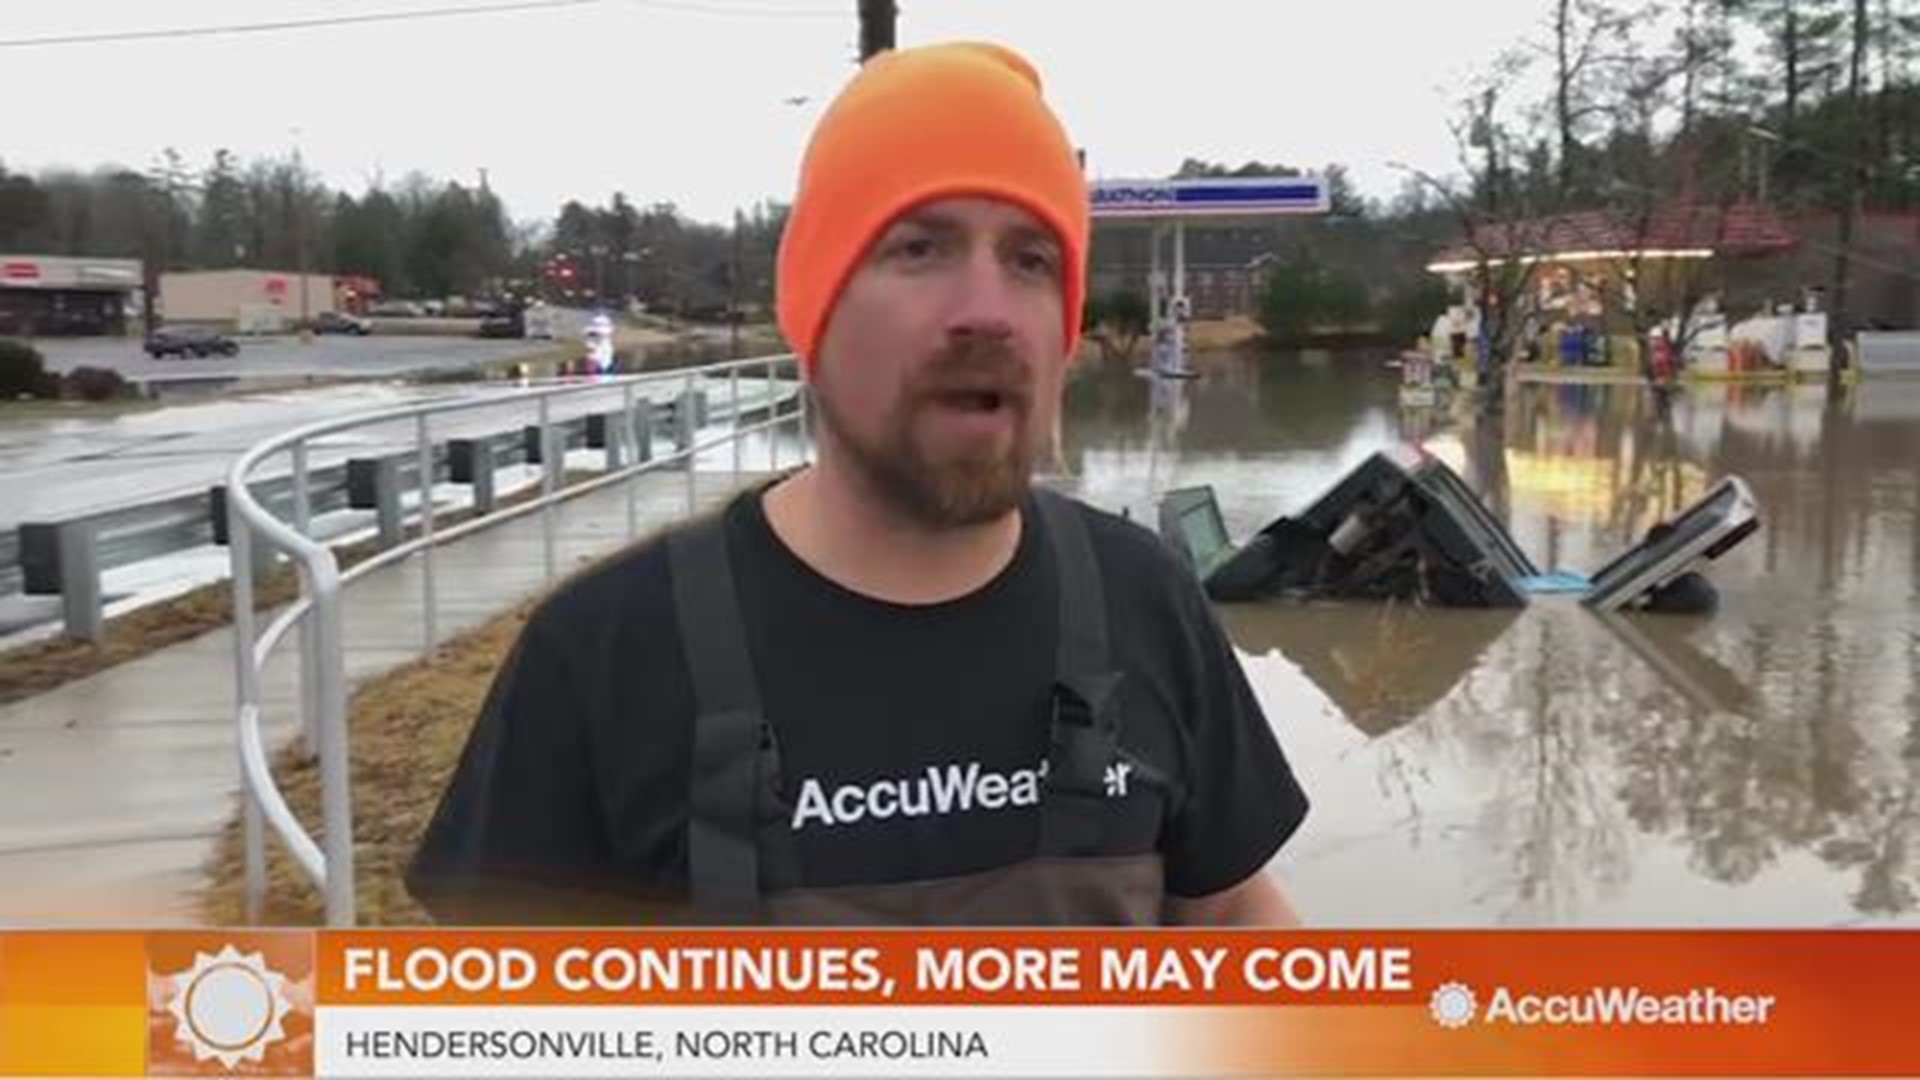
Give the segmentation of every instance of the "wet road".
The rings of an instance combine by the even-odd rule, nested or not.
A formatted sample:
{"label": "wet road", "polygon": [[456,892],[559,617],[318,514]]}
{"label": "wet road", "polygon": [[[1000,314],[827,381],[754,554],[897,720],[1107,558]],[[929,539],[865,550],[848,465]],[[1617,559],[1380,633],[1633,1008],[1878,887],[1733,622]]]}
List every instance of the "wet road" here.
{"label": "wet road", "polygon": [[[372,380],[315,388],[248,393],[105,417],[11,417],[0,423],[0,532],[26,521],[52,520],[138,501],[196,492],[222,482],[234,458],[251,446],[303,424],[424,400],[511,390],[524,382],[501,378],[485,382],[446,384]],[[312,462],[317,467],[353,456],[372,455],[410,448],[414,434],[410,420],[321,438]],[[508,430],[535,421],[532,405],[473,410],[436,422],[435,439]],[[621,392],[570,397],[555,406],[555,420],[620,406]],[[642,393],[670,397],[677,386],[663,381]],[[288,467],[281,460],[260,475],[271,475]],[[725,386],[714,386],[711,395],[727,394]]]}
{"label": "wet road", "polygon": [[361,337],[322,335],[304,344],[292,337],[238,338],[238,355],[155,359],[146,356],[138,340],[109,338],[45,339],[36,342],[49,370],[65,372],[81,366],[109,367],[131,381],[146,383],[181,383],[241,379],[325,379],[390,377],[439,370],[455,370],[538,351],[552,343],[521,340],[492,340],[439,336],[378,336]]}
{"label": "wet road", "polygon": [[1352,926],[1920,924],[1920,383],[1867,383],[1830,400],[1823,388],[1690,387],[1664,407],[1640,387],[1519,387],[1504,420],[1448,410],[1401,411],[1377,359],[1321,356],[1203,359],[1203,380],[1154,386],[1126,371],[1099,372],[1075,385],[1068,454],[1089,498],[1151,522],[1154,493],[1193,482],[1214,484],[1236,537],[1304,504],[1369,452],[1403,438],[1421,443],[1459,468],[1542,566],[1590,572],[1727,472],[1745,477],[1762,503],[1763,530],[1712,570],[1722,606],[1711,618],[1638,615],[1606,622],[1566,599],[1541,599],[1517,615],[1334,604],[1222,609],[1260,698],[1316,805],[1282,862],[1291,890],[1312,921]]}
{"label": "wet road", "polygon": [[[85,365],[113,368],[129,380],[146,383],[165,405],[111,416],[0,415],[0,531],[24,521],[46,520],[149,498],[187,493],[219,482],[231,460],[248,446],[294,426],[353,411],[390,406],[421,397],[449,393],[449,387],[417,384],[399,377],[460,370],[541,349],[546,343],[427,337],[320,337],[305,345],[293,339],[242,339],[239,357],[151,360],[136,341],[121,339],[48,339],[36,343],[51,370],[64,372]],[[314,387],[303,383],[360,380]]]}

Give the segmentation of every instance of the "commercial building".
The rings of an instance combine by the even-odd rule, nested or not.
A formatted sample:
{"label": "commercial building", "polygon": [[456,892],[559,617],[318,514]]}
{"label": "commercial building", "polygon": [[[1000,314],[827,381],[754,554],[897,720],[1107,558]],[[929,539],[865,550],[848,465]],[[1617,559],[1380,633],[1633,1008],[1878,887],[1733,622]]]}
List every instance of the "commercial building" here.
{"label": "commercial building", "polygon": [[128,259],[0,254],[0,335],[26,337],[77,335],[116,335],[126,333],[129,319],[138,308],[137,296],[142,280],[142,263]]}
{"label": "commercial building", "polygon": [[249,269],[165,273],[160,280],[161,313],[167,322],[215,324],[245,333],[271,333],[291,328],[303,319],[343,308],[332,276]]}

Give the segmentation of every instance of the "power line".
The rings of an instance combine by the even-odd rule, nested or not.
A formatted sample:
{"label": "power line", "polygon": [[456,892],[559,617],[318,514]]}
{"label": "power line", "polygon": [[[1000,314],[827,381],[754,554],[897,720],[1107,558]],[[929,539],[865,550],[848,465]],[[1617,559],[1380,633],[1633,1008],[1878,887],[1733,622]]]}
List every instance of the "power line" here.
{"label": "power line", "polygon": [[845,19],[846,11],[835,9],[724,5],[695,2],[695,0],[625,0],[633,5],[665,10],[738,17]]}
{"label": "power line", "polygon": [[169,28],[0,40],[0,48],[51,46],[230,35],[297,30],[346,25],[394,22],[517,11],[573,7],[601,3],[605,0],[517,0],[517,2],[321,17],[258,23]]}
{"label": "power line", "polygon": [[[0,48],[24,48],[271,33],[341,26],[427,20],[442,18],[602,5],[609,0],[514,0],[510,2],[308,18],[256,23],[165,28],[0,40]],[[625,0],[634,6],[701,14],[743,17],[842,18],[846,13],[815,8],[747,7],[702,3],[692,0]]]}

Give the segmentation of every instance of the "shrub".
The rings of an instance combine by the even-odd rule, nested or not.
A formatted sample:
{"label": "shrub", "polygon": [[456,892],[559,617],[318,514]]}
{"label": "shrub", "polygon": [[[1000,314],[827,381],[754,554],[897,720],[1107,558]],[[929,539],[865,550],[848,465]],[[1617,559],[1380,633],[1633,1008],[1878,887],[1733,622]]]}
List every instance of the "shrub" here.
{"label": "shrub", "polygon": [[25,395],[39,395],[44,389],[47,381],[43,358],[37,350],[22,341],[0,340],[0,399],[10,399]]}
{"label": "shrub", "polygon": [[127,390],[127,382],[116,370],[87,366],[83,366],[75,369],[66,376],[66,384],[70,391],[82,399],[91,402],[107,401],[124,395]]}

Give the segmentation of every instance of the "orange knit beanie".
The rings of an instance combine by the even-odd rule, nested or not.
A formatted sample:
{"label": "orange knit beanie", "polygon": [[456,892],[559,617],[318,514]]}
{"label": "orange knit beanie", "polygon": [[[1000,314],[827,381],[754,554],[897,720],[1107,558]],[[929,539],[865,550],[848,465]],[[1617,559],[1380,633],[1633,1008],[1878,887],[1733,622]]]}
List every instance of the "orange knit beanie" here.
{"label": "orange knit beanie", "polygon": [[840,292],[872,244],[896,217],[913,207],[940,198],[974,196],[998,198],[1018,206],[1054,231],[1062,248],[1064,317],[1069,357],[1078,346],[1090,212],[1087,186],[1068,136],[1042,97],[1040,77],[1028,61],[1007,48],[982,43],[956,43],[885,52],[869,60],[822,116],[804,157],[796,198],[782,238],[777,267],[777,315],[782,332],[810,370],[817,361],[816,348]]}

